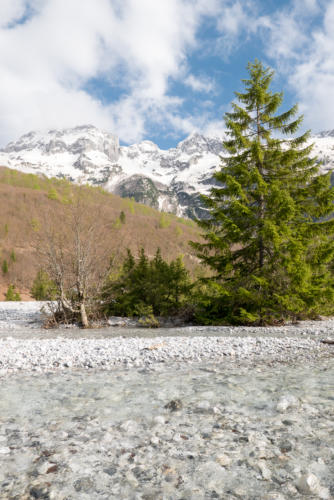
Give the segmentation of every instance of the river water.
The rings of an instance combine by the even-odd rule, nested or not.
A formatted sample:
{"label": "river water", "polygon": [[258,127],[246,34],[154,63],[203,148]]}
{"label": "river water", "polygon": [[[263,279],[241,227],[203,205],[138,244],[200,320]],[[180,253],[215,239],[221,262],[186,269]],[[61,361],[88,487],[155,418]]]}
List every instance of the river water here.
{"label": "river water", "polygon": [[232,361],[221,363],[178,363],[140,368],[117,368],[111,371],[79,369],[65,372],[48,372],[41,374],[21,373],[2,379],[0,383],[0,498],[17,500],[35,498],[63,500],[80,499],[132,499],[137,500],[226,499],[279,500],[295,498],[334,498],[334,358],[308,363],[297,362],[293,365],[237,364]]}

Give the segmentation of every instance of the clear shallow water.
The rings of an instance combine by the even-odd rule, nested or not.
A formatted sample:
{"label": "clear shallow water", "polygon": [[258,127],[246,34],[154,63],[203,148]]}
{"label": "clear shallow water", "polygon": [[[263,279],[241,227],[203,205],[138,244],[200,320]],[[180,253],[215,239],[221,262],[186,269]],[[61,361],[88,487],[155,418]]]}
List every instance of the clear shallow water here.
{"label": "clear shallow water", "polygon": [[24,326],[20,328],[5,328],[0,329],[0,339],[5,339],[9,337],[20,339],[41,339],[62,338],[77,339],[88,338],[92,339],[121,337],[126,338],[131,338],[135,337],[144,338],[167,337],[198,337],[202,336],[211,337],[264,337],[287,338],[285,337],[302,338],[305,336],[313,338],[324,338],[333,336],[334,326],[334,321],[328,322],[303,322],[297,325],[289,325],[278,327],[257,327],[207,326],[195,326],[164,328],[143,328],[113,327],[84,330],[76,327],[51,329],[42,329],[37,323],[33,323],[33,328]]}
{"label": "clear shallow water", "polygon": [[[145,369],[117,370],[109,372],[80,370],[68,373],[48,373],[41,375],[16,375],[0,381],[0,498],[54,498],[58,499],[95,498],[135,499],[228,498],[263,499],[274,493],[280,493],[284,499],[305,497],[296,487],[296,481],[304,474],[312,472],[316,475],[328,498],[334,497],[334,359],[328,359],[318,364],[268,367],[238,367],[232,363],[161,366],[151,370]],[[181,400],[182,407],[174,413],[164,407],[170,400]]]}

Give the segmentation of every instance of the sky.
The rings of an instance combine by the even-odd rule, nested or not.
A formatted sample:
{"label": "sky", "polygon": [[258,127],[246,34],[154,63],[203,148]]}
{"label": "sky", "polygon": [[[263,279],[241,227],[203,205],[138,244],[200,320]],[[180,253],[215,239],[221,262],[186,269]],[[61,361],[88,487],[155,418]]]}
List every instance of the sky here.
{"label": "sky", "polygon": [[223,117],[235,97],[233,92],[243,90],[241,79],[247,77],[247,64],[257,58],[276,72],[271,89],[284,92],[283,110],[296,103],[304,117],[303,130],[310,128],[314,133],[334,128],[334,0],[0,0],[0,147],[30,131],[91,124],[118,135],[122,145],[151,139],[162,148],[173,147],[193,131],[222,137],[224,126]]}

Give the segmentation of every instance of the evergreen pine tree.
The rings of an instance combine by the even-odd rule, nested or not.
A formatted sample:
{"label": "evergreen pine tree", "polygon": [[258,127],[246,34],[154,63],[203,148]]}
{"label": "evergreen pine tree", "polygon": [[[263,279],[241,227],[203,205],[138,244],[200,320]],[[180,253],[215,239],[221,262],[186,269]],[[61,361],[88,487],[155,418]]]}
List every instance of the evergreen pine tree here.
{"label": "evergreen pine tree", "polygon": [[178,313],[185,305],[189,297],[192,286],[190,281],[189,274],[180,258],[168,263],[162,258],[160,249],[157,249],[154,259],[149,259],[142,248],[136,261],[129,249],[122,267],[120,275],[116,278],[107,279],[102,295],[106,313],[131,316],[136,315],[156,315],[163,316]]}
{"label": "evergreen pine tree", "polygon": [[248,65],[249,77],[243,81],[245,88],[244,92],[236,92],[237,102],[232,102],[232,111],[225,115],[227,137],[223,144],[226,156],[222,157],[222,167],[215,175],[218,184],[205,199],[209,212],[209,219],[198,222],[204,230],[205,243],[192,243],[202,261],[214,271],[216,275],[207,283],[210,294],[205,297],[205,306],[201,314],[209,321],[222,321],[259,324],[321,313],[332,312],[333,284],[329,264],[333,257],[333,195],[329,175],[320,175],[316,160],[309,157],[313,146],[304,144],[309,137],[309,131],[296,138],[285,138],[297,131],[303,118],[296,117],[297,106],[277,115],[283,99],[283,93],[273,93],[270,88],[274,73],[257,61]]}

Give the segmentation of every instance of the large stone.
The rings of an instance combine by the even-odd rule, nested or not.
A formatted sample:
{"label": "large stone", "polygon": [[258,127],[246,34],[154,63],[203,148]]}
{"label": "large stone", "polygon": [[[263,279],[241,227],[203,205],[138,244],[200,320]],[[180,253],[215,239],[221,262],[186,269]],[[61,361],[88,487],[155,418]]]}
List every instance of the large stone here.
{"label": "large stone", "polygon": [[330,499],[330,494],[328,489],[321,486],[318,477],[312,473],[308,473],[303,475],[296,481],[296,485],[299,492],[303,494],[316,496],[321,499],[325,500]]}

